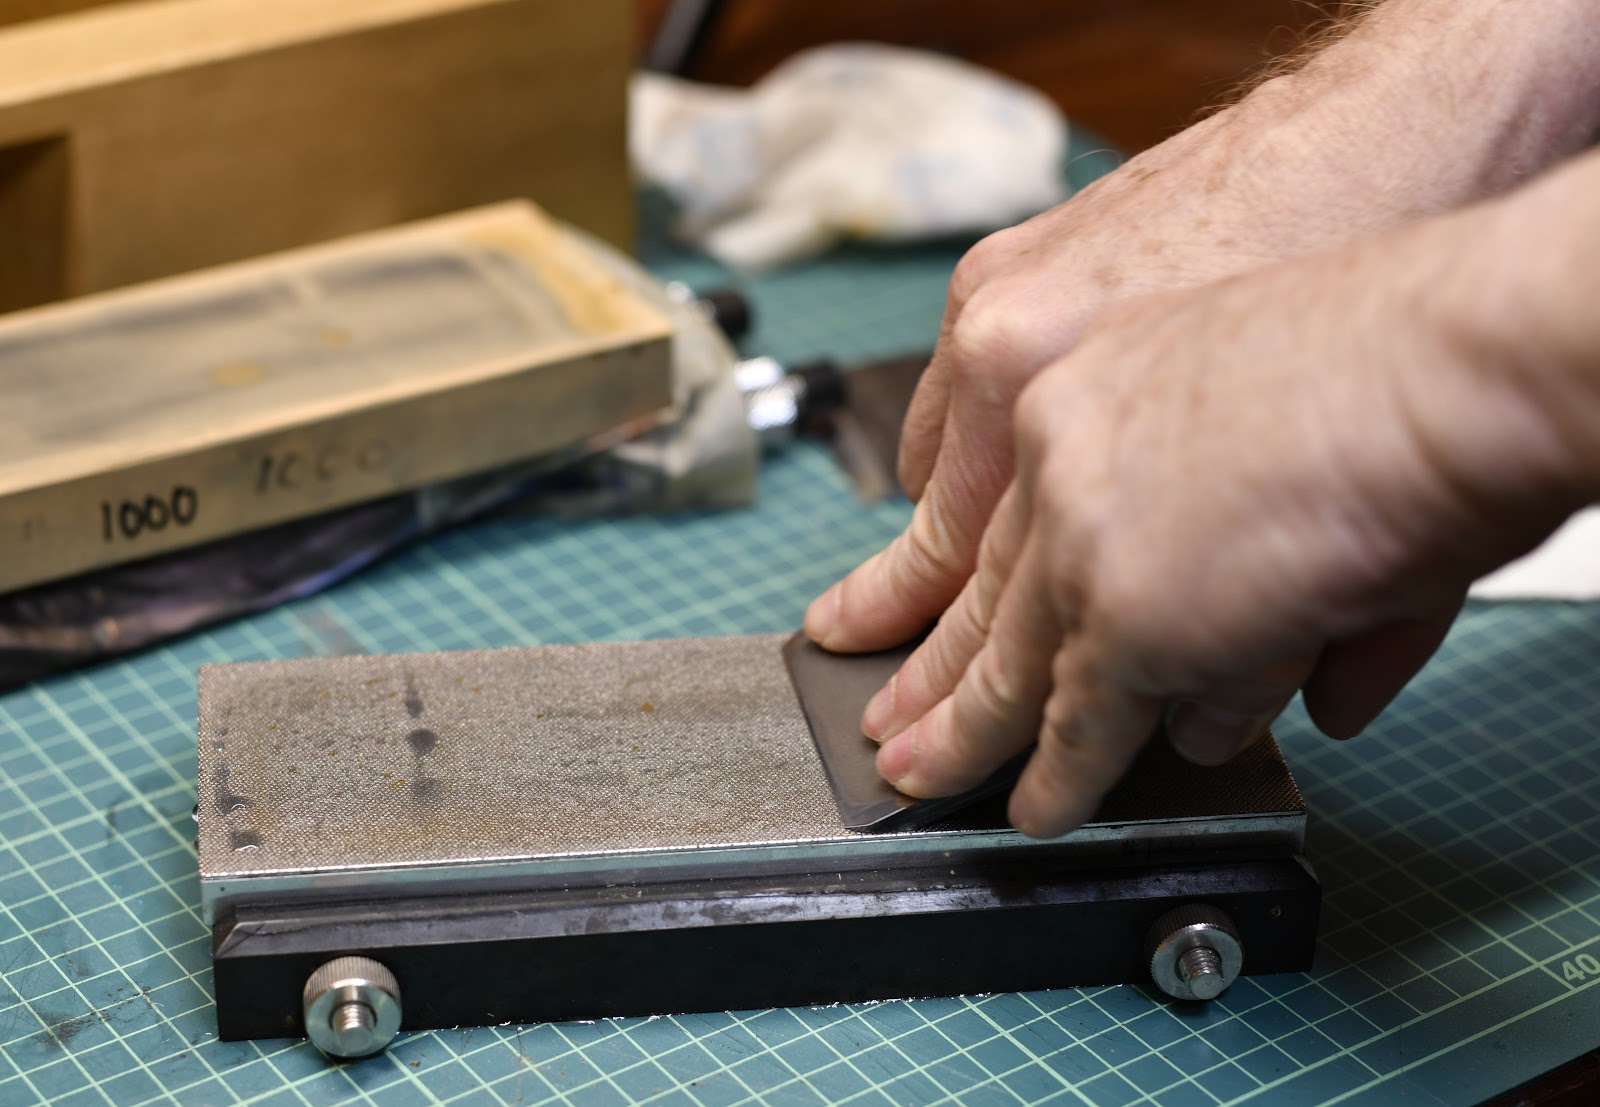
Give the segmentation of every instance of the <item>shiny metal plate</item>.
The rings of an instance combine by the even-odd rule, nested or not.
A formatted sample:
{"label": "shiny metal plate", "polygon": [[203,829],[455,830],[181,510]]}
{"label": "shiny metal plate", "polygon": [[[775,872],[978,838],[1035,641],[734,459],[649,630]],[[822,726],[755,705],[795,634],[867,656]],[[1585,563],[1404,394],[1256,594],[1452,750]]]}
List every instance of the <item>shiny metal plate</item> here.
{"label": "shiny metal plate", "polygon": [[782,655],[786,635],[753,636],[240,663],[202,668],[199,701],[199,859],[205,919],[211,924],[239,900],[356,899],[453,891],[625,885],[656,881],[941,864],[1024,850],[1084,855],[1232,850],[1291,853],[1303,842],[1304,810],[1276,747],[1179,781],[1157,772],[1147,793],[1130,780],[1135,802],[1112,800],[1097,822],[1054,843],[1033,842],[992,821],[869,836],[845,830]]}
{"label": "shiny metal plate", "polygon": [[[1003,802],[1027,759],[1018,756],[970,791],[950,797],[914,800],[898,792],[876,771],[877,746],[860,731],[859,721],[869,698],[884,686],[914,649],[914,645],[867,655],[831,655],[798,633],[783,646],[783,654],[845,826],[857,831],[914,830],[971,821],[975,814],[996,823],[1003,819]],[[1104,800],[1096,822],[1122,824],[1190,819],[1269,817],[1303,810],[1300,795],[1274,741],[1269,738],[1224,767],[1202,767],[1178,757],[1162,734],[1155,737],[1124,779]],[[982,806],[992,796],[999,802]]]}

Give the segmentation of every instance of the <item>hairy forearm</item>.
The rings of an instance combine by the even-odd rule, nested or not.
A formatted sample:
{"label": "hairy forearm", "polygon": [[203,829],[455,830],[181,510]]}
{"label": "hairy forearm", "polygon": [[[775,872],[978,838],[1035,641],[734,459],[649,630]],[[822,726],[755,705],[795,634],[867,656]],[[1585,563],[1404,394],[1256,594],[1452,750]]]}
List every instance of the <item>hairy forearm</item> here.
{"label": "hairy forearm", "polygon": [[1487,195],[1515,184],[1525,176],[1589,145],[1600,132],[1600,3],[1595,0],[1389,0],[1372,8],[1339,49],[1348,57],[1329,56],[1342,63],[1371,67],[1397,127],[1405,127],[1420,145],[1456,145],[1455,167],[1461,184]]}
{"label": "hairy forearm", "polygon": [[1239,171],[1265,173],[1287,158],[1309,172],[1312,200],[1349,217],[1348,234],[1377,230],[1505,191],[1532,174],[1589,145],[1600,133],[1600,0],[1391,0],[1362,8],[1337,37],[1292,73],[1265,82],[1231,112],[1239,135]]}

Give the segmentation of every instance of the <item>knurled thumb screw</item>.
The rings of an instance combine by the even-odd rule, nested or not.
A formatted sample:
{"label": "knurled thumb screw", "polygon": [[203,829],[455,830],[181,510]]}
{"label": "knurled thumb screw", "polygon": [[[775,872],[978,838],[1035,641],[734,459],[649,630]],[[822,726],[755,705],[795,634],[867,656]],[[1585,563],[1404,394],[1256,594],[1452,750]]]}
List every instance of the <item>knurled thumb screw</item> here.
{"label": "knurled thumb screw", "polygon": [[1228,915],[1220,909],[1208,904],[1188,904],[1165,912],[1150,928],[1146,942],[1152,980],[1166,994],[1178,999],[1203,1001],[1215,998],[1232,983],[1242,969],[1243,951],[1237,931]]}
{"label": "knurled thumb screw", "polygon": [[401,994],[397,980],[384,965],[368,957],[348,956],[334,959],[317,968],[308,978],[303,991],[303,1012],[306,1035],[320,1050],[335,1057],[350,1058],[366,1056],[384,1049],[398,1032],[401,1016]]}

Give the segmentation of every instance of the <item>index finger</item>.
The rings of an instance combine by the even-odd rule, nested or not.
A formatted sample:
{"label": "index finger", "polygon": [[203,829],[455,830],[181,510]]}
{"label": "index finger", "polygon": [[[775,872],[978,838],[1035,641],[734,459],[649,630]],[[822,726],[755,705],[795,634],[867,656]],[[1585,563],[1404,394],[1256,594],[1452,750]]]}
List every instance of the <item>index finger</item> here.
{"label": "index finger", "polygon": [[1040,599],[1046,585],[1041,573],[1045,560],[1036,540],[1028,541],[999,600],[989,637],[965,669],[953,692],[919,720],[883,744],[878,755],[879,771],[902,792],[922,797],[954,794],[980,782],[999,766],[1033,742],[1038,732],[1040,713],[1050,688],[1050,661],[1062,637],[1055,610]]}
{"label": "index finger", "polygon": [[916,386],[902,426],[897,459],[897,478],[906,497],[915,503],[923,495],[937,460],[949,411],[950,391],[947,345],[942,339]]}

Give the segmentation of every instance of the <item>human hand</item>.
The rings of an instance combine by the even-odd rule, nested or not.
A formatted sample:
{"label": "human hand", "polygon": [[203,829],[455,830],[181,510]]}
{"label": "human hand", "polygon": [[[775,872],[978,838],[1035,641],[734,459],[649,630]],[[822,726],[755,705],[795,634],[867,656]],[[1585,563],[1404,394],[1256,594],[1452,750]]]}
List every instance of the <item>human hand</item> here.
{"label": "human hand", "polygon": [[[1552,4],[1532,13],[1482,0],[1389,0],[1356,32],[1297,73],[1267,83],[1238,104],[1154,148],[1053,211],[982,241],[961,263],[952,280],[938,346],[907,416],[900,458],[901,484],[917,504],[907,531],[810,606],[805,630],[828,649],[850,652],[891,646],[920,632],[950,604],[974,569],[981,534],[1014,469],[1011,411],[1019,392],[1041,367],[1070,351],[1086,328],[1110,306],[1149,292],[1192,287],[1379,231],[1502,189],[1541,165],[1586,142],[1595,121],[1582,75],[1599,63],[1581,4]],[[1572,74],[1567,93],[1552,92],[1549,74]]]}
{"label": "human hand", "polygon": [[952,279],[937,349],[907,412],[900,453],[900,481],[916,505],[906,532],[813,604],[806,617],[807,633],[830,650],[851,651],[885,648],[920,632],[950,604],[973,569],[980,536],[1013,471],[1011,413],[1019,392],[1042,366],[1072,349],[1084,329],[1108,306],[1152,291],[1194,286],[1340,241],[1354,229],[1389,223],[1394,209],[1356,211],[1356,202],[1331,203],[1311,181],[1328,179],[1322,159],[1295,159],[1284,143],[1280,160],[1264,163],[1256,150],[1276,128],[1269,120],[1280,108],[1251,101],[1203,122],[1139,157],[1060,207],[982,241],[962,260]]}
{"label": "human hand", "polygon": [[976,573],[929,638],[867,708],[863,728],[881,741],[879,771],[910,796],[952,795],[1038,742],[1011,800],[1011,821],[1030,835],[1055,836],[1084,822],[1166,712],[1173,739],[1192,760],[1221,763],[1255,739],[1298,689],[1315,724],[1337,738],[1359,733],[1433,653],[1475,577],[1534,545],[1574,506],[1571,491],[1548,477],[1564,470],[1563,443],[1591,443],[1595,417],[1579,433],[1551,434],[1548,385],[1527,389],[1527,343],[1482,340],[1476,318],[1487,315],[1461,274],[1504,264],[1513,235],[1464,261],[1478,214],[1437,221],[1359,247],[1180,294],[1157,295],[1116,310],[1069,355],[1048,365],[1021,394],[1016,417],[1018,470],[983,537]]}

